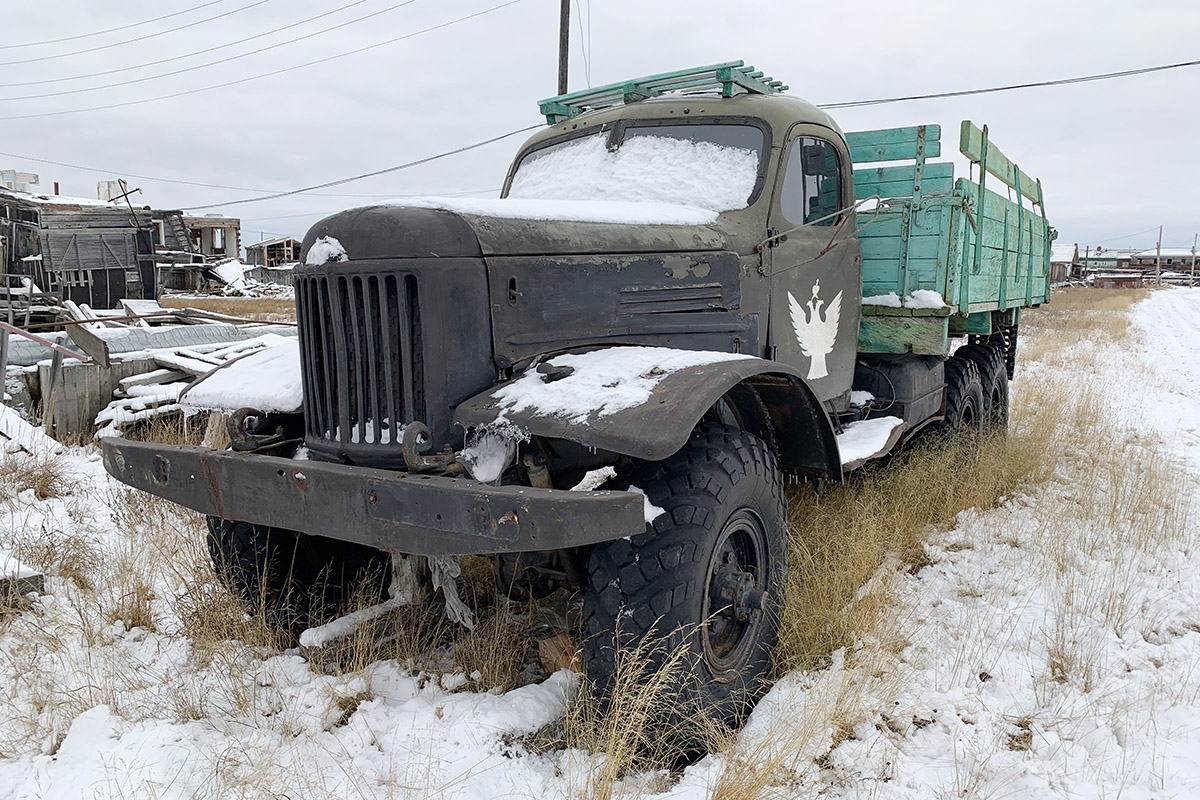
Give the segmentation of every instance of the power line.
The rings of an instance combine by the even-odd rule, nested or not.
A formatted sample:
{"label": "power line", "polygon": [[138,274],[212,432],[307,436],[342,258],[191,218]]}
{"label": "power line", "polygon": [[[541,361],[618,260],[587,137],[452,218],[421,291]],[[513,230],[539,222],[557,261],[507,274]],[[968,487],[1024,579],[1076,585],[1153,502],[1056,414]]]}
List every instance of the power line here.
{"label": "power line", "polygon": [[[221,45],[146,63],[64,78],[59,78],[1,84],[0,87],[7,88],[21,86],[43,85],[49,83],[56,83],[87,79],[155,66],[212,52],[278,33],[348,9],[361,4],[368,0],[357,0],[348,4],[288,25]],[[110,84],[109,86],[93,87],[82,91],[90,91],[97,88],[108,88],[119,84]],[[6,98],[9,99],[25,99],[55,95],[35,95],[25,98]],[[299,40],[291,40],[272,47],[282,46]],[[394,6],[376,13],[383,13],[399,6]],[[250,55],[264,51],[257,50],[243,55]],[[331,28],[320,32],[328,32]],[[361,21],[364,17],[354,21]],[[165,73],[170,75],[179,73]],[[165,77],[160,75],[155,77]]]}
{"label": "power line", "polygon": [[28,43],[7,45],[0,45],[0,50],[45,45],[77,40],[102,35],[145,25],[182,15],[213,5],[227,1],[225,0],[210,0],[208,2],[186,9],[143,21],[94,32],[56,39]]}
{"label": "power line", "polygon": [[[417,0],[404,0],[404,1],[372,13],[282,42],[210,62],[155,75],[86,88],[40,94],[6,98],[0,98],[0,102],[19,100],[37,99],[82,93],[134,84],[182,74],[205,68],[230,62],[305,40],[360,22],[417,2]],[[153,63],[161,63],[213,51],[279,32],[349,8],[367,1],[365,0],[356,1],[329,12],[269,32],[198,52]],[[132,67],[124,69],[136,69],[141,67]],[[154,64],[140,65],[149,66]]]}
{"label": "power line", "polygon": [[[5,152],[0,152],[0,156],[20,161],[30,161],[101,174],[172,184],[236,191],[271,193],[279,190],[214,184],[132,173],[121,170],[112,170],[79,165],[70,163]],[[395,197],[395,193],[385,194],[338,193],[324,193],[314,192],[309,196],[356,198],[388,198]],[[493,190],[479,190],[480,192]]]}
{"label": "power line", "polygon": [[241,84],[346,57],[428,33],[490,13],[522,2],[522,0],[509,0],[507,2],[443,23],[374,44],[336,54],[312,61],[227,82],[155,97],[91,107],[58,111],[0,117],[0,121],[49,117],[125,107],[174,98]]}
{"label": "power line", "polygon": [[851,108],[918,100],[948,98],[1032,88],[1075,84],[1151,73],[1200,65],[1200,60],[1185,62],[1076,77],[969,90],[874,99],[826,104],[820,104],[819,108],[830,109]]}
{"label": "power line", "polygon": [[192,211],[271,200],[344,184],[406,169],[465,152],[523,133],[544,127],[542,122],[452,150],[395,166],[347,178],[327,182],[304,188],[257,197],[189,207]]}
{"label": "power line", "polygon": [[0,62],[0,66],[8,66],[32,63],[85,54],[142,41],[188,28],[197,26],[253,8],[270,1],[271,0],[258,0],[248,5],[210,17],[165,30],[152,33],[131,39],[71,52],[10,62]]}
{"label": "power line", "polygon": [[[500,187],[483,190],[475,190],[456,192],[446,192],[411,194],[363,195],[360,197],[375,197],[383,199],[398,199],[417,198],[434,196],[441,197],[460,197],[498,192]],[[293,219],[315,216],[326,216],[344,210],[342,207],[334,210],[318,211],[261,218],[243,218],[241,222],[271,221]],[[312,194],[308,196],[328,196],[326,195]]]}

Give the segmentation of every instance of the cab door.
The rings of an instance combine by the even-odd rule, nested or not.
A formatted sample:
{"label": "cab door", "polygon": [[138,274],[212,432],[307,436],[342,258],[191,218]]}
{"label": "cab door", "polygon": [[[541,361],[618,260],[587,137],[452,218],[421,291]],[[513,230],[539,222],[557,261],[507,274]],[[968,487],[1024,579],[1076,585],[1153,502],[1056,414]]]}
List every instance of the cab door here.
{"label": "cab door", "polygon": [[763,261],[768,265],[771,293],[767,341],[773,358],[798,368],[820,399],[839,409],[844,406],[853,380],[861,306],[861,248],[856,235],[856,214],[848,208],[854,203],[852,168],[842,138],[824,126],[796,125],[789,134],[782,156],[783,162],[769,214],[769,233]]}

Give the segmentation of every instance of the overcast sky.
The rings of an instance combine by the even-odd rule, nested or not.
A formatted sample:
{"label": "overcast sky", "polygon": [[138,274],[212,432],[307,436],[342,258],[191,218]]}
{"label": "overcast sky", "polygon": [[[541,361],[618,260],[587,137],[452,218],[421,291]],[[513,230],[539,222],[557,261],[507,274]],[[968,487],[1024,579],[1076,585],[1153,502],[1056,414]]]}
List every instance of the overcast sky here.
{"label": "overcast sky", "polygon": [[[242,188],[216,189],[129,178],[146,204],[166,209],[220,203],[356,175],[442,152],[539,122],[536,101],[556,93],[558,0],[522,0],[435,31],[417,32],[499,6],[508,0],[412,0],[398,8],[399,0],[130,0],[46,0],[0,6],[0,153],[0,168],[37,172],[46,191],[58,180],[62,194],[95,197],[95,182],[134,174]],[[571,90],[649,74],[740,57],[791,85],[791,92],[817,104],[984,87],[1105,72],[1200,59],[1200,3],[1195,0],[1014,0],[1001,4],[952,0],[827,2],[579,0],[572,21]],[[935,122],[943,126],[946,155],[957,149],[957,124],[965,118],[989,125],[993,141],[1029,174],[1042,179],[1048,215],[1064,243],[1150,248],[1164,224],[1164,246],[1190,247],[1200,220],[1200,66],[1167,72],[1087,84],[834,111],[845,131]],[[311,194],[224,208],[242,219],[243,245],[273,235],[301,235],[316,218],[378,197],[496,190],[521,139],[517,137],[424,166]],[[284,69],[284,73],[221,88],[120,107],[22,119],[14,117],[108,106],[187,92]],[[311,66],[301,65],[418,32],[416,36]],[[239,55],[344,24],[336,30],[245,57]],[[87,35],[189,9],[187,13],[101,35]],[[28,157],[81,165],[89,171],[28,161]],[[69,41],[25,47],[15,45],[79,36]],[[323,14],[328,15],[267,36],[260,35]],[[14,98],[82,90],[56,97]],[[251,41],[192,55],[249,37]],[[100,85],[149,78],[109,89]]]}

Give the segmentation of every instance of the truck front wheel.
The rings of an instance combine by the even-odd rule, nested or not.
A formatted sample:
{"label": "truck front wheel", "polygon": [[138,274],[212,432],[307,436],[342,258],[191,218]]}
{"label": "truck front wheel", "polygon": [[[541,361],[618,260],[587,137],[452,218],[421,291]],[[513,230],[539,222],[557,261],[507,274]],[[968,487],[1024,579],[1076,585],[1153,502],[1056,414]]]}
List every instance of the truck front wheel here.
{"label": "truck front wheel", "polygon": [[270,625],[289,635],[298,635],[304,628],[324,623],[345,612],[350,602],[369,605],[386,598],[391,577],[390,558],[386,553],[362,545],[303,534],[290,530],[209,516],[207,541],[217,577],[243,604],[251,615],[262,613]]}
{"label": "truck front wheel", "polygon": [[788,531],[782,481],[775,457],[761,438],[728,426],[702,422],[681,451],[662,462],[638,464],[622,482],[645,491],[650,503],[663,509],[643,533],[596,546],[590,555],[584,603],[585,638],[583,649],[588,678],[604,704],[612,708],[615,694],[643,684],[648,676],[671,668],[672,697],[659,697],[651,722],[660,729],[677,729],[696,714],[736,725],[766,688],[779,629],[787,564]]}

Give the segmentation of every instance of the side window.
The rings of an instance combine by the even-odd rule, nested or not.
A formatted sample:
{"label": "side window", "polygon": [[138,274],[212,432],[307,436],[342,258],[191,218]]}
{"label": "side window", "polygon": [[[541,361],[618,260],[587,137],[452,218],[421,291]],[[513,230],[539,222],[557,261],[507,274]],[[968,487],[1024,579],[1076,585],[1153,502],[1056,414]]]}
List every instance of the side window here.
{"label": "side window", "polygon": [[830,216],[842,208],[840,186],[840,165],[837,151],[831,143],[814,138],[798,137],[791,142],[780,199],[782,213],[788,221],[798,225],[812,223],[824,226],[835,225],[838,221],[837,216]]}

